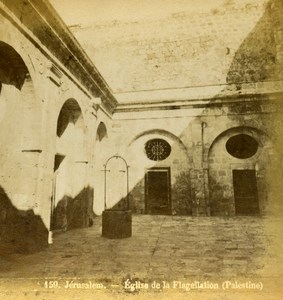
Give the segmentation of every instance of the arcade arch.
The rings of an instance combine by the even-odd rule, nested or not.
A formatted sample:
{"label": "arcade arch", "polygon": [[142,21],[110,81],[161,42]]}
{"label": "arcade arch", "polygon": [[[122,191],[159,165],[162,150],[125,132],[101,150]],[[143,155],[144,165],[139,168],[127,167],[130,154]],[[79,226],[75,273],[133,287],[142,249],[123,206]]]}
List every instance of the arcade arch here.
{"label": "arcade arch", "polygon": [[[1,151],[0,160],[1,168],[0,172],[1,197],[0,201],[1,209],[1,228],[3,228],[1,235],[1,240],[4,241],[17,241],[17,245],[11,242],[9,246],[21,247],[21,251],[25,251],[29,248],[40,247],[44,246],[47,242],[47,230],[48,222],[44,215],[39,202],[38,192],[39,188],[38,176],[40,165],[40,159],[42,151],[42,137],[41,130],[42,104],[37,98],[33,80],[29,70],[21,54],[16,51],[15,48],[5,42],[0,41],[0,119],[1,130],[0,133]],[[25,239],[23,242],[23,235]],[[41,218],[37,215],[40,214]]]}
{"label": "arcade arch", "polygon": [[267,203],[266,166],[270,160],[271,150],[271,144],[268,138],[264,133],[257,129],[249,127],[234,127],[220,134],[214,141],[209,150],[209,200],[212,215],[256,215],[264,213]]}
{"label": "arcade arch", "polygon": [[84,226],[88,220],[87,218],[90,198],[85,185],[87,173],[87,167],[85,138],[86,130],[82,111],[78,103],[75,99],[68,99],[61,108],[58,118],[56,132],[57,136],[56,141],[56,153],[54,161],[54,181],[52,205],[52,229],[61,229],[65,230],[76,227]]}

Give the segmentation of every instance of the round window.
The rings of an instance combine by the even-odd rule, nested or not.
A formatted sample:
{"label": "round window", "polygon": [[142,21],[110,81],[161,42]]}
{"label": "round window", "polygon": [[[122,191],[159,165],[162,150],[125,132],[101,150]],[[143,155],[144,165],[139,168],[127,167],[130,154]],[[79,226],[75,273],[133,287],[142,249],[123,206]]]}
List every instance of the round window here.
{"label": "round window", "polygon": [[149,159],[156,161],[164,160],[165,159],[170,155],[171,151],[171,147],[168,142],[162,139],[154,139],[150,140],[146,143],[145,148],[146,154]]}
{"label": "round window", "polygon": [[258,148],[258,143],[255,139],[248,135],[244,134],[239,134],[229,138],[226,144],[226,148],[229,154],[236,158],[244,159],[252,157],[257,152]]}

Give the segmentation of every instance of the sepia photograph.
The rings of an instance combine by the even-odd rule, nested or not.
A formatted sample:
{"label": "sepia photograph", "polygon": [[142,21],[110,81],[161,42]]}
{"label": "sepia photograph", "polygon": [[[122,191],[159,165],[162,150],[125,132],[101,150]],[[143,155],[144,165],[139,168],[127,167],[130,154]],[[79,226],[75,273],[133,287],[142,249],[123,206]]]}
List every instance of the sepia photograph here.
{"label": "sepia photograph", "polygon": [[283,0],[0,0],[0,299],[53,300],[113,299],[276,300],[283,299],[283,35]]}

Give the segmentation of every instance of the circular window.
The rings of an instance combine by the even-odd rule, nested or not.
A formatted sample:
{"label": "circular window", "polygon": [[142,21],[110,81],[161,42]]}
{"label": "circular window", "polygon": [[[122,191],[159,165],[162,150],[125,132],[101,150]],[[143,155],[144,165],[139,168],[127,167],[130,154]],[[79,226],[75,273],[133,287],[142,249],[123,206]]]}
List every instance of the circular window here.
{"label": "circular window", "polygon": [[236,158],[244,159],[252,157],[257,151],[258,149],[258,143],[255,139],[248,135],[244,134],[239,134],[234,136],[233,136],[228,140],[226,144],[226,148],[229,154]]}
{"label": "circular window", "polygon": [[150,140],[146,143],[145,148],[146,154],[149,159],[156,161],[164,160],[165,159],[170,155],[171,151],[171,147],[168,142],[162,139],[154,139]]}

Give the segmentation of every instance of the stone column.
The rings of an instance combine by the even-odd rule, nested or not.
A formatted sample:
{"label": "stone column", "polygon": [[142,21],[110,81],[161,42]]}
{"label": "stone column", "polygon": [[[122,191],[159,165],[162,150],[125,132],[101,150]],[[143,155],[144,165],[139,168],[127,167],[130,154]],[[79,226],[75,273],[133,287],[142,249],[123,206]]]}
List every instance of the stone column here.
{"label": "stone column", "polygon": [[202,123],[192,125],[193,149],[193,162],[194,170],[191,177],[193,185],[193,201],[194,205],[193,210],[193,215],[206,215],[206,204],[204,184],[204,180],[203,157],[203,152],[202,129]]}
{"label": "stone column", "polygon": [[95,159],[94,155],[96,138],[97,114],[97,111],[101,102],[101,98],[94,98],[90,100],[89,105],[87,109],[87,124],[88,128],[87,143],[88,147],[86,148],[88,160],[88,164],[86,172],[86,176],[88,183],[89,188],[88,191],[88,203],[87,212],[88,218],[86,226],[91,226],[93,222],[93,203],[94,199],[95,177],[94,175],[95,169],[94,170]]}

